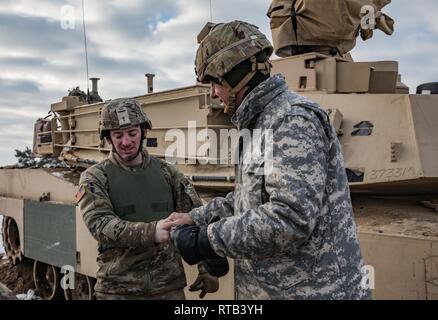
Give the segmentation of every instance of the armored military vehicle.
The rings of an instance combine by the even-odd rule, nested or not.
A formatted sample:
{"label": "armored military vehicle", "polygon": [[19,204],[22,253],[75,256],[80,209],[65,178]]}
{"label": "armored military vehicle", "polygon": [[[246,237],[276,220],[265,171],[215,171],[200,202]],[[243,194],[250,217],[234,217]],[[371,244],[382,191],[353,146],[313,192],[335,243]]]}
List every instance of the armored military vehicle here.
{"label": "armored military vehicle", "polygon": [[[360,33],[367,40],[375,27],[392,34],[393,21],[380,11],[389,1],[356,0],[352,1],[299,0],[295,1],[273,1],[268,11],[276,54],[281,57],[272,61],[272,73],[283,73],[290,88],[318,102],[328,112],[342,144],[362,251],[366,265],[367,285],[372,286],[374,299],[438,299],[438,161],[438,84],[427,84],[419,87],[417,94],[409,94],[409,90],[401,81],[397,61],[354,62],[349,53]],[[34,129],[34,155],[60,158],[69,168],[1,168],[0,173],[0,213],[4,215],[3,234],[6,253],[14,264],[26,259],[34,261],[33,276],[35,284],[47,299],[59,298],[61,278],[74,269],[75,289],[65,286],[64,294],[67,299],[92,299],[96,269],[97,244],[84,225],[75,200],[80,172],[94,163],[106,157],[111,147],[99,139],[99,117],[103,102],[88,103],[89,96],[75,92],[51,105],[52,118],[38,120]],[[136,97],[152,121],[153,126],[145,143],[151,154],[174,162],[192,181],[204,200],[233,190],[234,170],[231,160],[232,154],[233,126],[219,103],[211,98],[208,86],[200,85],[153,93],[152,75],[148,73],[148,93]],[[233,299],[233,275],[231,271],[221,282],[221,291],[208,297]],[[373,29],[362,25],[363,19],[372,10],[377,18]],[[189,282],[195,277],[195,270],[185,265]],[[199,36],[200,41],[213,25],[208,23]],[[97,97],[97,79],[93,79],[93,96]],[[215,144],[210,144],[212,137],[226,137]]]}

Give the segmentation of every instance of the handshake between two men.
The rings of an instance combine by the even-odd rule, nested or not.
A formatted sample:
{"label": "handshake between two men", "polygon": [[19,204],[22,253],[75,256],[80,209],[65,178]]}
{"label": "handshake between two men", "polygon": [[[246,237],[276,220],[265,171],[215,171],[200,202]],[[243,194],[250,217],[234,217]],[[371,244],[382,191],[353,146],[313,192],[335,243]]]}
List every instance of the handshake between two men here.
{"label": "handshake between two men", "polygon": [[[219,256],[212,248],[208,239],[207,232],[207,225],[201,226],[196,226],[190,215],[186,213],[173,212],[169,217],[158,221],[156,226],[155,235],[155,242],[160,243],[171,242],[184,260],[190,265],[200,263],[206,272],[200,272],[194,283],[190,286],[189,291],[196,291],[201,290],[200,297],[202,298],[208,293],[212,293],[217,291],[219,287],[218,277],[222,277],[228,273],[229,269],[227,258]],[[220,217],[215,217],[210,223],[218,221]]]}

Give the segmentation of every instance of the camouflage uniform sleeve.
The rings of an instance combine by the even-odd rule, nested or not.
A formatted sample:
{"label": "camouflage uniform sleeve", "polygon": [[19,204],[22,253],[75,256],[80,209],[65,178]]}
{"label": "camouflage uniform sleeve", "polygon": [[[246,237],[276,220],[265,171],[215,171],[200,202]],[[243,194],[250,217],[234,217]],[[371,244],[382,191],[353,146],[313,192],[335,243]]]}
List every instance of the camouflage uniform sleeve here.
{"label": "camouflage uniform sleeve", "polygon": [[234,212],[234,192],[230,192],[224,197],[219,197],[215,198],[205,205],[201,207],[192,210],[189,213],[196,225],[203,225],[208,224],[211,219],[215,216],[218,216],[222,218],[227,217],[233,216]]}
{"label": "camouflage uniform sleeve", "polygon": [[268,195],[267,201],[253,209],[248,209],[237,216],[221,220],[208,226],[208,234],[211,245],[218,254],[234,258],[252,259],[272,257],[272,254],[288,256],[297,252],[297,250],[311,235],[323,205],[323,196],[325,192],[325,182],[327,174],[326,152],[327,148],[325,135],[320,133],[322,127],[301,116],[289,116],[278,121],[273,128],[273,170],[264,176],[264,187]]}
{"label": "camouflage uniform sleeve", "polygon": [[202,205],[202,201],[191,182],[174,166],[160,159],[163,172],[166,179],[171,186],[175,203],[175,210],[178,212],[187,212]]}
{"label": "camouflage uniform sleeve", "polygon": [[85,192],[80,199],[78,203],[81,212],[85,223],[93,237],[101,244],[117,247],[146,247],[154,244],[154,238],[156,222],[147,223],[141,222],[130,222],[119,218],[115,213],[109,197],[106,185],[106,177],[103,172],[95,168],[91,168],[81,174],[80,183],[80,188],[84,188]]}

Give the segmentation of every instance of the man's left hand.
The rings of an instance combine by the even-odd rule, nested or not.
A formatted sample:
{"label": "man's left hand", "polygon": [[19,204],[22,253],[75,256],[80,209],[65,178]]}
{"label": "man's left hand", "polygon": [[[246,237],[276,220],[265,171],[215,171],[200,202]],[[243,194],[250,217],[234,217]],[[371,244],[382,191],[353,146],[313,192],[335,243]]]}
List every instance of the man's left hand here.
{"label": "man's left hand", "polygon": [[172,226],[183,225],[193,225],[195,224],[193,220],[189,214],[187,213],[178,212],[174,212],[168,216],[166,220],[171,221],[172,225]]}
{"label": "man's left hand", "polygon": [[203,299],[207,293],[213,293],[219,290],[219,282],[218,278],[213,276],[206,272],[202,272],[204,273],[199,273],[197,278],[196,279],[193,284],[190,285],[189,290],[190,291],[192,292],[201,290],[199,296],[202,300]]}

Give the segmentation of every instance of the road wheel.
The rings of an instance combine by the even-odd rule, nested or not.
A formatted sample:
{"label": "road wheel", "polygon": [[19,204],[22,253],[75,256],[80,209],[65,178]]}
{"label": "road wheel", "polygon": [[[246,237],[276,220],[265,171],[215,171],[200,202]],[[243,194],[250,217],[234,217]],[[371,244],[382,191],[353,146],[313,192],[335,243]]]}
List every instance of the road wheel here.
{"label": "road wheel", "polygon": [[95,279],[75,272],[74,279],[74,290],[67,287],[64,290],[64,295],[66,300],[94,300],[94,289]]}
{"label": "road wheel", "polygon": [[21,252],[19,234],[18,227],[14,219],[10,217],[4,217],[2,229],[3,245],[4,246],[6,255],[13,265],[15,265],[23,261],[23,256]]}
{"label": "road wheel", "polygon": [[60,286],[60,275],[59,270],[57,267],[37,261],[35,261],[33,268],[33,277],[35,288],[37,295],[46,300],[58,300],[63,298],[62,290]]}

